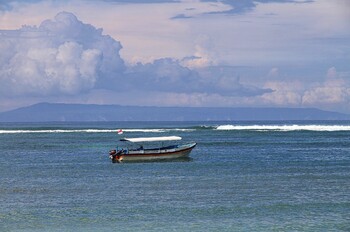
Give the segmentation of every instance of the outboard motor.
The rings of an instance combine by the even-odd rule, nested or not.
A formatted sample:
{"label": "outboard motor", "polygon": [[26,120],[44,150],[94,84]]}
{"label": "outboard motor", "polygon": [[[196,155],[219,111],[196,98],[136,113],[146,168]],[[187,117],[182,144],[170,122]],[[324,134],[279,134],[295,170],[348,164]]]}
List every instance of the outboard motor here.
{"label": "outboard motor", "polygon": [[114,157],[117,152],[115,151],[117,150],[110,150],[109,153],[109,158],[113,160]]}
{"label": "outboard motor", "polygon": [[122,154],[124,150],[123,149],[118,151],[114,150],[111,150],[109,151],[109,155],[110,159],[114,162],[119,162],[121,161],[120,156]]}

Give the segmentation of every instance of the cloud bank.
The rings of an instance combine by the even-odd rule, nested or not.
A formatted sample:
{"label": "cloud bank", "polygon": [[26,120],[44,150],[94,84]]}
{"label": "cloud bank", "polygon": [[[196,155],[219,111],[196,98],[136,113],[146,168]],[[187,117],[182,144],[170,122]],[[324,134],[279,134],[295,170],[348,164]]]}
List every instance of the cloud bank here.
{"label": "cloud bank", "polygon": [[230,69],[227,70],[222,67],[209,66],[204,68],[194,70],[180,65],[181,61],[169,58],[155,60],[153,63],[143,64],[139,63],[130,69],[133,70],[127,75],[128,83],[132,85],[125,88],[130,90],[133,86],[139,89],[154,91],[182,93],[196,93],[217,94],[223,96],[239,96],[243,97],[252,96],[257,96],[272,92],[272,90],[268,88],[264,89],[253,86],[241,84],[239,77],[233,74]]}
{"label": "cloud bank", "polygon": [[[97,29],[93,26],[82,22],[72,13],[61,12],[52,20],[45,20],[38,26],[25,26],[15,31],[2,31],[0,36],[5,41],[1,44],[2,58],[0,62],[0,88],[2,96],[35,96],[74,95],[87,92],[93,89],[108,89],[120,91],[130,90],[184,93],[198,93],[217,94],[225,96],[253,96],[271,92],[271,89],[262,89],[241,84],[239,78],[229,73],[213,71],[198,71],[182,65],[180,60],[168,58],[162,58],[146,64],[139,63],[127,68],[119,53],[122,47],[120,43],[108,35],[102,35],[102,29]],[[203,58],[197,56],[194,60]]]}
{"label": "cloud bank", "polygon": [[91,25],[85,24],[77,19],[73,13],[61,12],[52,20],[46,20],[38,26],[23,26],[20,29],[11,31],[1,31],[0,35],[2,42],[0,45],[1,54],[0,65],[0,89],[1,95],[12,96],[30,95],[37,96],[45,96],[59,94],[76,94],[82,92],[87,91],[96,86],[103,85],[106,81],[114,78],[125,69],[124,61],[120,57],[119,52],[122,47],[120,43],[109,36],[102,34],[102,29],[97,29]]}
{"label": "cloud bank", "polygon": [[[187,106],[264,106],[315,107],[331,110],[349,112],[350,86],[348,32],[349,25],[348,16],[339,5],[328,1],[265,0],[257,1],[222,1],[213,3],[208,1],[155,1],[151,4],[128,1],[123,4],[113,4],[109,1],[98,1],[50,2],[38,0],[30,3],[12,1],[0,16],[1,27],[12,30],[0,30],[0,111],[41,101],[130,105]],[[49,20],[57,11],[57,6],[60,11],[68,9],[74,13],[61,12]],[[25,22],[38,26],[18,26]],[[333,10],[326,11],[331,5]],[[91,16],[93,10],[97,15]]]}

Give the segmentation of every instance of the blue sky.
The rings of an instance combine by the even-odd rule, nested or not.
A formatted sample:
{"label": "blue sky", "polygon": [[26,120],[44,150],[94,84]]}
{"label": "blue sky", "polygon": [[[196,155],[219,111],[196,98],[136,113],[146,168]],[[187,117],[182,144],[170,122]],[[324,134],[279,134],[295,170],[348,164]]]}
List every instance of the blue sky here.
{"label": "blue sky", "polygon": [[40,102],[51,102],[167,106],[278,107],[313,107],[328,110],[350,113],[350,0],[260,0],[252,1],[226,0],[220,1],[202,0],[163,1],[157,0],[142,1],[134,0],[117,1],[113,0],[99,1],[75,0],[53,1],[0,1],[0,112]]}

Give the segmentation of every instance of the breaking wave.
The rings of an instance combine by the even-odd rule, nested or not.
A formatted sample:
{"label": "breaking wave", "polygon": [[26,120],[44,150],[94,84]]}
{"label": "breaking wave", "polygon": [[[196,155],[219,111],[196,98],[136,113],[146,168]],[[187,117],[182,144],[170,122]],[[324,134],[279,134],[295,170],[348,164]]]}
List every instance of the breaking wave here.
{"label": "breaking wave", "polygon": [[[183,128],[122,128],[123,134],[136,133],[160,133],[183,132],[191,132],[208,130],[221,131],[317,131],[321,132],[323,131],[327,132],[336,131],[350,131],[350,125],[235,125],[230,124],[226,125],[220,125],[198,126]],[[120,128],[116,129],[67,129],[69,128],[41,129],[37,128],[37,129],[30,128],[26,129],[5,129],[0,129],[0,134],[19,134],[42,133],[116,133],[116,135]]]}
{"label": "breaking wave", "polygon": [[123,129],[123,132],[137,132],[154,133],[160,133],[176,131],[188,132],[195,131],[195,129],[183,129],[177,128],[174,128],[170,129]]}
{"label": "breaking wave", "polygon": [[262,131],[350,131],[350,125],[221,125],[216,128],[216,130],[243,130]]}
{"label": "breaking wave", "polygon": [[116,130],[98,129],[79,129],[75,130],[69,129],[54,129],[52,130],[0,130],[0,134],[11,134],[30,133],[85,133],[103,133],[116,132]]}
{"label": "breaking wave", "polygon": [[[34,130],[30,129],[26,130],[13,130],[8,129],[10,130],[0,130],[0,134],[13,134],[34,133],[117,133],[119,129],[52,129]],[[185,131],[183,132],[190,131],[194,131],[194,129],[180,129],[177,128],[173,129],[121,129],[126,133],[131,133],[135,132],[144,133],[162,133],[176,131]]]}

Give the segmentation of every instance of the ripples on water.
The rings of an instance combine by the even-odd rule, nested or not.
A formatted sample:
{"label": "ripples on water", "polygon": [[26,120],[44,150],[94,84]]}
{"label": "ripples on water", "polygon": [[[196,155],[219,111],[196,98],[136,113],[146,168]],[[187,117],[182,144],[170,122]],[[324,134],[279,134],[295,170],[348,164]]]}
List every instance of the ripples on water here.
{"label": "ripples on water", "polygon": [[[350,231],[350,123],[274,123],[267,124],[258,122],[239,124],[193,122],[188,123],[92,123],[0,124],[0,231],[72,231],[77,229],[85,231],[281,231]],[[119,137],[158,136],[179,135],[186,141],[196,141],[199,145],[191,152],[191,159],[174,162],[132,163],[112,164],[108,158],[108,150],[115,147]],[[123,136],[116,133],[118,128],[123,128]]]}

